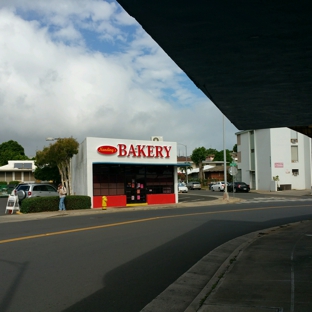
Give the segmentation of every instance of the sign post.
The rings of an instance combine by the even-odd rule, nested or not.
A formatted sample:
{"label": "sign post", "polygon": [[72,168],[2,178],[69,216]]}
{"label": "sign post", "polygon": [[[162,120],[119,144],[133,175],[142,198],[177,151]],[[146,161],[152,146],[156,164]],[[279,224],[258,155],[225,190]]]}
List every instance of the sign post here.
{"label": "sign post", "polygon": [[231,176],[233,176],[232,182],[233,194],[233,198],[234,196],[235,180],[235,176],[238,172],[238,170],[236,166],[236,163],[230,163],[230,169],[229,167],[228,171]]}

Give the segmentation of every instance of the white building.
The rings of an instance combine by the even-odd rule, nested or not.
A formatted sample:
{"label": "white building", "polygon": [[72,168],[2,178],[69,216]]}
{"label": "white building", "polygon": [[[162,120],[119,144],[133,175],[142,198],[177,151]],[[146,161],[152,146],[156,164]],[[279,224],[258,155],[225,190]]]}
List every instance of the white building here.
{"label": "white building", "polygon": [[169,142],[153,140],[147,141],[135,140],[87,137],[80,145],[78,154],[73,157],[72,162],[72,189],[75,194],[91,196],[93,208],[99,208],[104,206],[113,207],[177,203],[178,201],[178,188],[177,167],[183,164],[177,162],[177,146],[176,142]]}
{"label": "white building", "polygon": [[236,181],[243,181],[250,185],[251,189],[274,191],[280,187],[280,189],[311,189],[311,139],[306,136],[288,128],[273,128],[271,129],[250,130],[237,132],[237,143],[238,173],[236,176]]}

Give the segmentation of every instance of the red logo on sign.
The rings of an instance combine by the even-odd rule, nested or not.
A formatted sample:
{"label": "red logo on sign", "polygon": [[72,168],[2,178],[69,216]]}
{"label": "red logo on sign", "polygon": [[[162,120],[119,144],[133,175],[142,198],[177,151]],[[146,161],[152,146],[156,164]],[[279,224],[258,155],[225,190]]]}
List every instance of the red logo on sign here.
{"label": "red logo on sign", "polygon": [[117,148],[113,146],[101,146],[99,147],[98,147],[97,151],[102,154],[108,155],[115,154],[117,152]]}

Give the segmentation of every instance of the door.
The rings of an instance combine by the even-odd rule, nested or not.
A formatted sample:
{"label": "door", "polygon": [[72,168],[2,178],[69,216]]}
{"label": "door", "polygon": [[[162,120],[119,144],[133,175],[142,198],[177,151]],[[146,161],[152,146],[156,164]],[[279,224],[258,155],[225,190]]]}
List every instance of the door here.
{"label": "door", "polygon": [[145,181],[142,179],[131,178],[133,179],[129,179],[126,183],[126,188],[127,204],[144,203],[146,203],[146,188]]}
{"label": "door", "polygon": [[145,170],[145,166],[131,166],[131,168],[127,168],[126,172],[126,176],[125,191],[127,199],[127,204],[145,203],[147,202],[146,193],[146,183]]}

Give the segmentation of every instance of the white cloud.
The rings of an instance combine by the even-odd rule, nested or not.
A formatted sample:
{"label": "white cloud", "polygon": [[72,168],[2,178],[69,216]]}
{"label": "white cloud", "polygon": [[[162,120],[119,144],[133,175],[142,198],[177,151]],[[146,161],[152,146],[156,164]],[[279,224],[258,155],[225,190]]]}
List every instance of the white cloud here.
{"label": "white cloud", "polygon": [[[117,24],[132,25],[134,20],[118,8],[117,4],[98,1],[7,1],[1,0],[0,5],[0,109],[2,118],[0,126],[0,143],[13,139],[25,147],[27,156],[33,156],[36,149],[41,149],[46,144],[45,137],[65,137],[72,136],[81,141],[87,136],[146,139],[153,135],[162,135],[167,141],[177,141],[188,145],[188,152],[199,146],[222,148],[222,116],[216,107],[189,83],[184,74],[138,25],[135,33],[127,34]],[[99,36],[112,40],[118,38],[125,44],[129,37],[133,38],[128,47],[113,53],[102,53],[89,48],[81,28],[97,32]],[[229,149],[235,144],[235,127],[227,123]],[[51,25],[57,26],[51,32]],[[33,14],[34,18],[25,18]]]}

